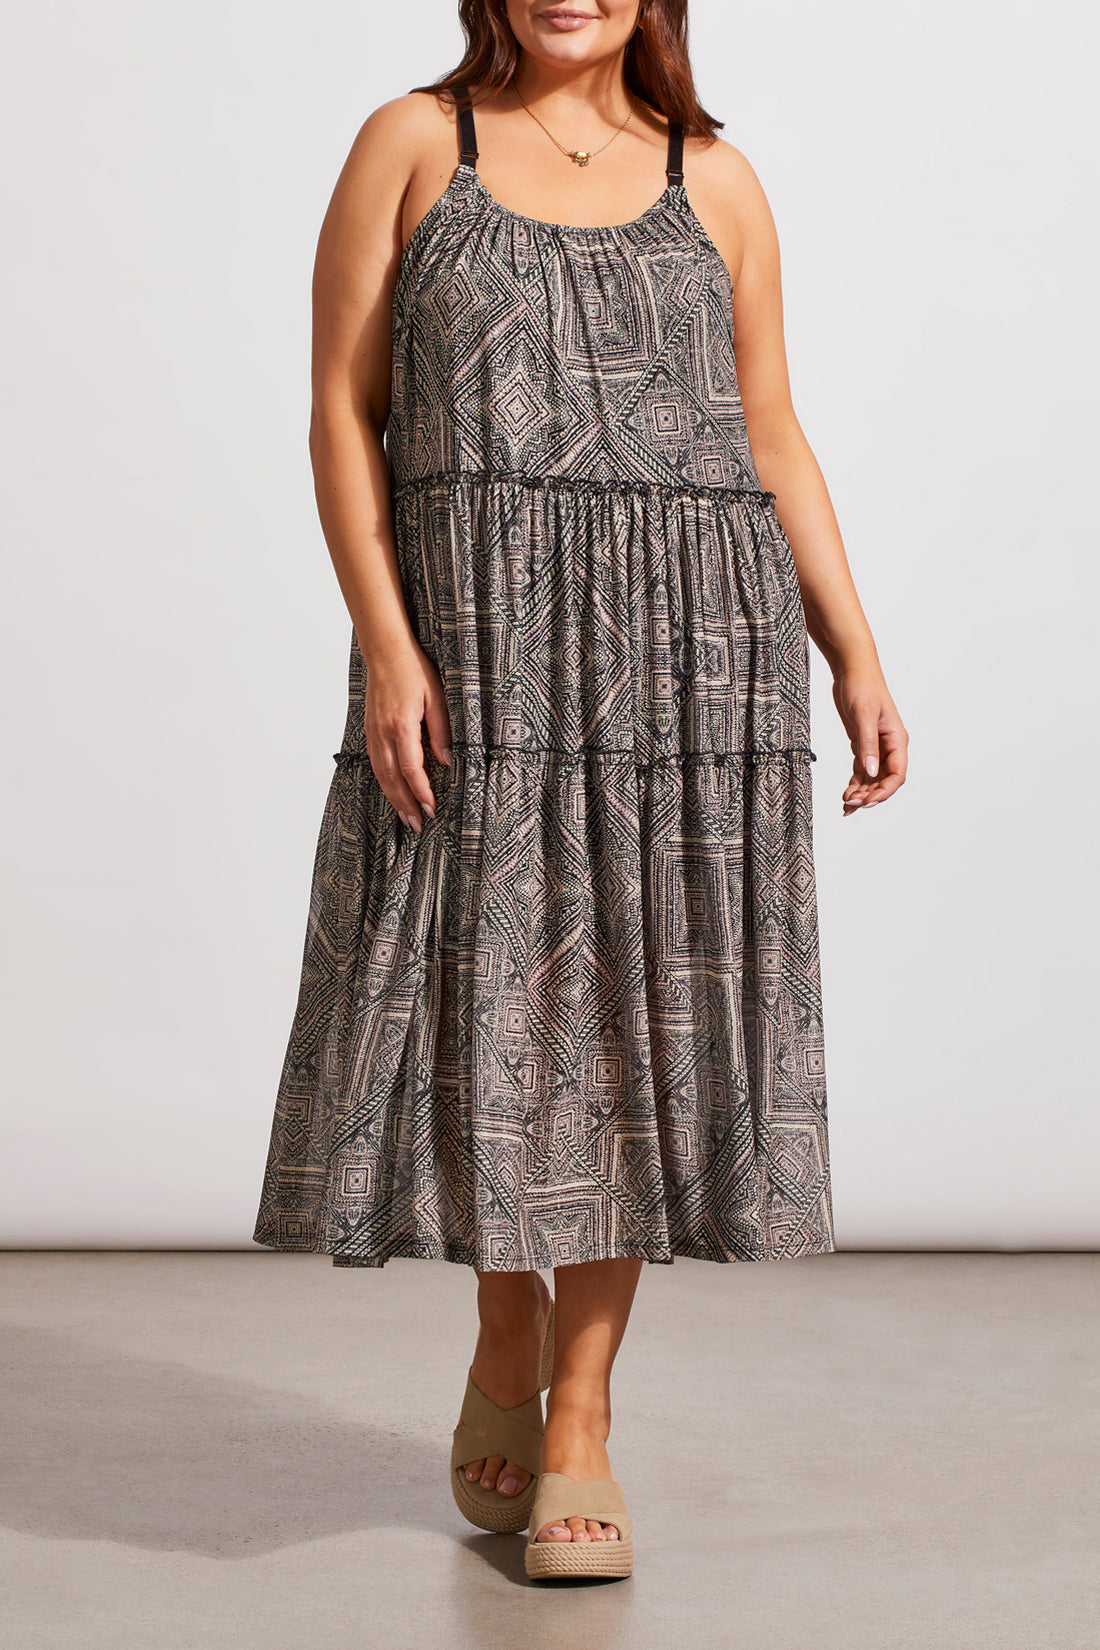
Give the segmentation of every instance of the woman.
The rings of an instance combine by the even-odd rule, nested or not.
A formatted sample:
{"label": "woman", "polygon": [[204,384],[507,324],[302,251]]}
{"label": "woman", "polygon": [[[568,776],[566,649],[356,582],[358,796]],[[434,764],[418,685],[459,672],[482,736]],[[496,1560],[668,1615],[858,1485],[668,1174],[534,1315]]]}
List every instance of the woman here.
{"label": "woman", "polygon": [[[833,1251],[811,814],[808,633],[826,658],[854,758],[844,814],[876,807],[904,782],[907,736],[885,684],[823,480],[789,401],[775,228],[755,173],[696,101],[686,49],[686,0],[461,0],[468,50],[457,70],[376,110],[359,131],[325,217],[316,262],[312,454],[321,522],[353,624],[347,722],[320,834],[298,1007],[279,1090],[256,1241],[330,1254],[335,1265],[379,1266],[395,1255],[453,1260],[477,1271],[480,1330],[453,1445],[451,1488],[466,1517],[486,1529],[528,1530],[528,1574],[631,1574],[632,1525],[609,1459],[610,1379],[643,1262],[768,1260]],[[555,1271],[554,1305],[539,1269]]]}

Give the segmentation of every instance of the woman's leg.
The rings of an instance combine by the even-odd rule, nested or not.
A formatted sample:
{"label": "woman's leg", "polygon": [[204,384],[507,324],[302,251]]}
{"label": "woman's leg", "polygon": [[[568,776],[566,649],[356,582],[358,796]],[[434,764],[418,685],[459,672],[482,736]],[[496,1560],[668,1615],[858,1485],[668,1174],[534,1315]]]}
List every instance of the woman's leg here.
{"label": "woman's leg", "polygon": [[[555,1268],[555,1358],[553,1382],[547,1396],[547,1417],[539,1470],[561,1472],[573,1478],[612,1478],[606,1447],[611,1421],[610,1388],[611,1368],[626,1327],[643,1261],[634,1258],[584,1263]],[[523,1403],[538,1390],[542,1348],[551,1296],[538,1272],[478,1272],[479,1337],[471,1368],[475,1383],[504,1409]],[[519,1494],[531,1480],[528,1472],[499,1456],[464,1464],[467,1476],[507,1496]],[[572,1518],[538,1532],[539,1539],[616,1539],[618,1531],[597,1521]]]}
{"label": "woman's leg", "polygon": [[[613,1479],[606,1446],[611,1426],[611,1370],[627,1324],[644,1260],[633,1258],[598,1261],[555,1268],[555,1352],[553,1378],[547,1397],[547,1416],[539,1463],[540,1472],[559,1472],[576,1479]],[[617,1539],[619,1533],[613,1525],[571,1516],[562,1524],[549,1524],[534,1532],[537,1540],[568,1540]]]}
{"label": "woman's leg", "polygon": [[[490,1398],[506,1410],[523,1403],[539,1391],[543,1343],[550,1310],[550,1293],[537,1271],[509,1272],[477,1272],[478,1288],[479,1333],[471,1370],[475,1384]],[[509,1497],[522,1493],[532,1474],[499,1456],[464,1463],[466,1477]]]}

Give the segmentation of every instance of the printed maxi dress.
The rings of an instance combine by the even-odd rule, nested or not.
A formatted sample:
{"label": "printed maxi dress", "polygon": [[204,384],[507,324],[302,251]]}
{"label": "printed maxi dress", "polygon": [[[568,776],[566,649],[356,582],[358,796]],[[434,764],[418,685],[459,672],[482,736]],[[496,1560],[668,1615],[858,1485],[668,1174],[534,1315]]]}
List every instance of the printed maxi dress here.
{"label": "printed maxi dress", "polygon": [[254,1240],[273,1249],[328,1253],[335,1265],[380,1267],[393,1257],[441,1258],[487,1270],[543,1269],[604,1258],[774,1260],[834,1250],[812,818],[808,640],[792,550],[754,467],[734,366],[731,275],[690,205],[682,174],[683,128],[670,125],[666,190],[637,220],[610,227],[563,227],[503,208],[480,182],[472,108],[462,101],[459,167],[405,246],[394,293],[391,407],[386,433],[394,532],[409,622],[442,680],[453,737],[449,767],[421,739],[437,809],[420,834],[401,822],[376,781],[364,745],[364,661],[352,632],[346,724],[320,827],[297,1005],[279,1086]]}

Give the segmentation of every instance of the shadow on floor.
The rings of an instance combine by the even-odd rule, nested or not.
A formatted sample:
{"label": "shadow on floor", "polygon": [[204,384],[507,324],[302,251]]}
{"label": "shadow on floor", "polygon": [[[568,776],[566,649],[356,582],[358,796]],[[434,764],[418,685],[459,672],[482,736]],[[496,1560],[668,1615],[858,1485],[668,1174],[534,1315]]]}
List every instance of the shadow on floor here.
{"label": "shadow on floor", "polygon": [[[4,1472],[0,1475],[0,1524],[39,1537],[114,1542],[149,1550],[180,1550],[232,1559],[349,1532],[401,1525],[455,1533],[446,1501],[450,1435],[428,1440],[348,1422],[312,1401],[159,1361],[111,1354],[64,1333],[8,1326],[3,1333]],[[522,1574],[522,1537],[514,1543]]]}

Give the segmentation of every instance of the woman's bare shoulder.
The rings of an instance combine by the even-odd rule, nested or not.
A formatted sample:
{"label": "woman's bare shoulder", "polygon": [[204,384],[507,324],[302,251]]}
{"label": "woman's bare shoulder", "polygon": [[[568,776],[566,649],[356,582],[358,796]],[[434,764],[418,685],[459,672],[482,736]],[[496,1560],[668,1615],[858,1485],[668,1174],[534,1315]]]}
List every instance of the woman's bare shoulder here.
{"label": "woman's bare shoulder", "polygon": [[379,105],[364,119],[356,134],[334,186],[321,233],[321,253],[354,264],[365,256],[392,258],[392,242],[400,236],[402,209],[413,180],[443,145],[454,144],[455,111],[434,94],[410,93]]}
{"label": "woman's bare shoulder", "polygon": [[692,168],[691,178],[704,192],[717,210],[732,213],[745,229],[771,223],[771,214],[762,184],[754,168],[742,150],[718,135],[712,142],[696,137],[685,142],[686,165]]}
{"label": "woman's bare shoulder", "polygon": [[384,171],[404,188],[422,158],[440,145],[447,135],[455,131],[456,117],[454,106],[433,92],[410,92],[379,105],[365,119],[357,132],[346,163],[353,171],[366,170],[375,175]]}

